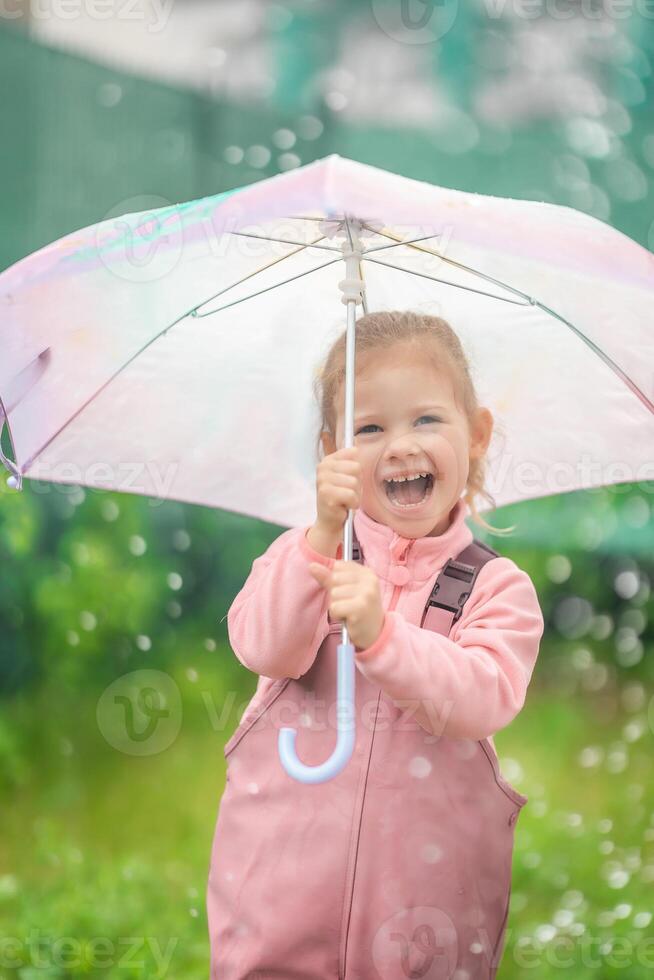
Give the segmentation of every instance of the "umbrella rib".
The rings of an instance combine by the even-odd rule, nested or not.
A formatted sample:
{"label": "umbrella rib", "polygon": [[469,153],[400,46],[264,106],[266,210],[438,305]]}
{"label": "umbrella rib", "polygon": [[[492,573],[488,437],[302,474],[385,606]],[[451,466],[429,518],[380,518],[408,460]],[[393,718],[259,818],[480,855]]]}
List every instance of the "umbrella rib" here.
{"label": "umbrella rib", "polygon": [[316,271],[323,269],[339,261],[341,257],[332,259],[321,265],[297,274],[285,280],[273,284],[241,298],[204,313],[197,313],[197,307],[189,313],[196,318],[200,318],[208,316],[250,299]]}
{"label": "umbrella rib", "polygon": [[[324,234],[318,237],[315,242],[302,244],[300,248],[294,250],[286,255],[278,257],[249,273],[239,280],[230,284],[217,292],[208,297],[197,306],[189,310],[170,325],[167,329],[174,325],[182,319],[189,315],[195,315],[193,310],[197,310],[198,306],[202,306],[233,288],[238,286],[262,272],[268,269],[292,256],[297,254],[307,247],[312,247],[325,238]],[[227,234],[235,234],[232,232],[227,232]]]}
{"label": "umbrella rib", "polygon": [[526,298],[529,303],[524,303],[459,284],[436,278],[427,274],[406,269],[375,259],[367,259],[367,261],[393,268],[399,271],[416,275],[449,285],[451,285],[517,305],[538,307],[567,326],[598,356],[603,360],[606,364],[627,386],[634,393],[649,412],[654,414],[654,404],[632,379],[625,373],[615,361],[580,330],[569,321],[536,299],[516,289],[473,270],[470,271],[494,282]]}
{"label": "umbrella rib", "polygon": [[[654,403],[640,388],[619,366],[616,362],[581,331],[563,317],[536,299],[513,287],[481,272],[440,254],[432,249],[415,245],[398,239],[394,245],[406,244],[421,252],[432,255],[448,263],[489,281],[527,299],[529,305],[536,306],[559,320],[567,326],[596,354],[604,361],[607,365],[627,386],[650,412],[654,415]],[[377,233],[391,239],[395,237],[388,230]],[[503,297],[493,297],[509,302],[515,302]],[[368,261],[384,264],[380,260],[368,259]],[[371,231],[375,230],[364,223],[363,227]],[[401,271],[411,271],[393,266]],[[482,292],[463,286],[471,291]],[[419,275],[426,275],[421,273],[413,273]],[[451,285],[458,285],[453,283],[447,283]]]}
{"label": "umbrella rib", "polygon": [[[381,250],[397,247],[403,245],[407,246],[439,236],[442,232],[436,232],[432,234],[420,237],[415,239],[392,242],[389,244],[374,246],[365,250],[364,255]],[[439,253],[431,252],[436,256],[442,257]],[[420,251],[428,252],[427,248]],[[372,230],[367,227],[369,226],[365,226],[368,230]]]}
{"label": "umbrella rib", "polygon": [[[451,265],[484,279],[525,298],[531,303],[533,299],[523,292],[486,274],[464,264],[452,259],[433,249],[416,245],[411,242],[406,242],[398,238],[393,245],[406,245],[422,253],[434,256]],[[384,237],[391,238],[397,237],[386,231],[384,232],[376,232]],[[364,224],[363,227],[371,231],[375,230]],[[404,269],[400,271],[410,271]]]}
{"label": "umbrella rib", "polygon": [[[21,476],[26,470],[50,444],[54,441],[69,424],[83,412],[92,401],[134,360],[148,347],[173,327],[190,315],[196,316],[197,306],[182,314],[175,320],[152,337],[111,375],[64,423],[45,443],[22,464],[19,471]],[[261,272],[303,250],[308,245],[304,245],[287,255],[279,257],[244,277],[240,280],[231,284],[198,305],[203,305],[216,297],[246,281]],[[307,271],[311,272],[335,263],[340,260],[336,258],[314,269]],[[325,236],[321,235],[317,241],[322,240]],[[275,285],[283,285],[284,281]],[[273,287],[267,287],[264,292]]]}
{"label": "umbrella rib", "polygon": [[514,305],[526,306],[533,305],[536,301],[517,290],[507,286],[506,288],[526,298],[529,302],[523,302],[494,294],[468,286],[439,278],[428,274],[405,268],[377,259],[368,258],[365,254],[361,257],[366,261],[399,271],[408,274],[414,275],[444,284],[452,286],[510,303]]}
{"label": "umbrella rib", "polygon": [[593,340],[587,336],[569,321],[536,299],[534,304],[566,325],[598,356],[604,361],[607,365],[627,386],[639,399],[647,410],[654,415],[654,403],[608,354],[595,344]]}
{"label": "umbrella rib", "polygon": [[[235,236],[251,238],[271,242],[303,246],[301,248],[316,248],[331,251],[341,251],[336,246],[320,245],[313,243],[304,243],[295,241],[273,238],[255,234],[231,231],[227,233]],[[323,234],[322,238],[326,237]],[[290,254],[296,254],[295,252]]]}

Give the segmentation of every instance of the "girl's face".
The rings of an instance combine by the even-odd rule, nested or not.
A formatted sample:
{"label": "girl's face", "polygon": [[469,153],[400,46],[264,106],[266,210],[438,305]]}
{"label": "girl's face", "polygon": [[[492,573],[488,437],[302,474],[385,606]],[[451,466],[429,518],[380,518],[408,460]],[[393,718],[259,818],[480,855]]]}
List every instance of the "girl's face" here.
{"label": "girl's face", "polygon": [[[481,407],[471,433],[466,417],[456,404],[449,375],[436,371],[430,362],[416,360],[415,355],[401,347],[375,355],[355,381],[354,438],[362,468],[362,508],[371,518],[392,528],[402,537],[415,538],[443,533],[450,526],[450,513],[466,486],[471,458],[485,452],[492,433],[493,417],[488,409]],[[321,436],[326,454],[344,446],[344,388],[343,384],[337,396],[336,443],[326,431]],[[429,477],[402,484],[388,484],[389,477],[428,473]]]}

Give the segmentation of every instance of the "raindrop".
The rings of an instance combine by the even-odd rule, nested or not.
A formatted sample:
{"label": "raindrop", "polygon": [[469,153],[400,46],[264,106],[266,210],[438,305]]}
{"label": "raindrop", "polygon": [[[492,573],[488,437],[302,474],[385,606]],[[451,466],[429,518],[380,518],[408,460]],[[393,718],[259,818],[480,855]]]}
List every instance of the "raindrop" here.
{"label": "raindrop", "polygon": [[152,644],[150,638],[146,635],[138,635],[136,639],[136,644],[139,649],[143,651],[147,651],[151,649]]}
{"label": "raindrop", "polygon": [[644,720],[639,718],[640,719],[635,719],[625,725],[622,733],[625,740],[631,743],[636,741],[641,738],[647,732],[647,727]]}
{"label": "raindrop", "polygon": [[191,544],[191,538],[188,532],[184,529],[176,529],[172,536],[173,546],[177,551],[187,551]]}
{"label": "raindrop", "polygon": [[83,629],[87,631],[92,631],[97,626],[97,618],[92,612],[84,610],[80,614],[80,623]]}
{"label": "raindrop", "polygon": [[296,144],[296,136],[290,129],[283,128],[276,130],[272,137],[272,140],[276,147],[282,150],[289,150]]}
{"label": "raindrop", "polygon": [[571,562],[567,556],[558,554],[549,557],[546,564],[546,572],[550,580],[558,584],[567,580],[570,576],[572,569]]}
{"label": "raindrop", "polygon": [[175,572],[170,572],[167,577],[167,583],[170,588],[177,591],[182,587],[183,581],[182,577],[179,573]]}
{"label": "raindrop", "polygon": [[574,649],[571,656],[572,664],[576,669],[581,671],[589,668],[593,662],[593,655],[591,650],[582,647]]}
{"label": "raindrop", "polygon": [[247,789],[250,794],[255,795],[259,793],[259,787],[256,782],[252,782],[247,785]]}
{"label": "raindrop", "polygon": [[70,645],[75,646],[79,644],[79,635],[76,631],[68,630],[66,636],[67,641]]}
{"label": "raindrop", "polygon": [[630,880],[630,876],[627,871],[620,869],[616,869],[609,873],[607,880],[609,887],[616,889],[622,888],[626,886]]}
{"label": "raindrop", "polygon": [[578,759],[579,765],[585,768],[589,768],[594,767],[600,764],[604,756],[603,748],[596,746],[590,746],[583,749],[579,754]]}
{"label": "raindrop", "polygon": [[198,672],[193,668],[188,668],[186,672],[187,678],[194,684],[198,679]]}
{"label": "raindrop", "polygon": [[563,894],[560,902],[566,907],[571,909],[580,907],[584,901],[584,897],[582,892],[578,890],[570,890]]}
{"label": "raindrop", "polygon": [[316,116],[310,115],[306,115],[299,118],[296,127],[298,134],[302,139],[309,141],[319,138],[323,131],[324,127],[322,122]]}
{"label": "raindrop", "polygon": [[145,539],[139,535],[131,535],[128,542],[128,547],[131,553],[136,556],[140,556],[144,554],[147,549],[147,545]]}
{"label": "raindrop", "polygon": [[593,617],[592,605],[585,598],[578,596],[570,596],[562,599],[556,606],[554,612],[554,618],[555,624],[560,633],[572,639],[580,637],[587,632]]}
{"label": "raindrop", "polygon": [[606,685],[609,676],[608,669],[605,664],[593,664],[593,666],[584,672],[581,676],[581,682],[584,689],[590,691],[599,691]]}
{"label": "raindrop", "polygon": [[635,568],[624,569],[615,576],[613,584],[614,589],[619,596],[624,599],[630,599],[634,597],[638,591],[640,583],[638,572]]}
{"label": "raindrop", "polygon": [[270,150],[266,147],[262,145],[253,145],[246,150],[245,159],[248,164],[256,168],[263,168],[270,162],[271,156]]}
{"label": "raindrop", "polygon": [[620,744],[611,749],[607,754],[606,759],[606,767],[609,772],[614,773],[622,772],[626,768],[628,760],[627,756],[626,747]]}
{"label": "raindrop", "polygon": [[578,153],[588,157],[601,158],[608,156],[611,146],[607,128],[599,122],[590,118],[578,117],[567,120],[564,125],[567,140],[570,146]]}
{"label": "raindrop", "polygon": [[278,156],[278,165],[281,170],[285,171],[293,169],[301,165],[301,161],[298,155],[296,154],[288,152]]}
{"label": "raindrop", "polygon": [[100,105],[107,108],[111,108],[115,106],[121,101],[123,93],[122,87],[118,84],[109,82],[101,85],[98,90],[97,95],[97,100]]}
{"label": "raindrop", "polygon": [[409,767],[409,771],[410,775],[419,778],[424,778],[429,775],[432,769],[432,766],[428,759],[422,756],[415,756],[410,760]]}
{"label": "raindrop", "polygon": [[325,93],[324,100],[329,109],[335,112],[341,111],[348,105],[348,97],[342,92],[332,90]]}
{"label": "raindrop", "polygon": [[546,943],[552,940],[556,936],[557,932],[556,928],[551,923],[545,923],[536,927],[534,934],[541,942]]}
{"label": "raindrop", "polygon": [[634,630],[629,627],[623,627],[617,631],[615,640],[616,644],[615,660],[623,667],[629,667],[641,662],[643,655],[643,645]]}
{"label": "raindrop", "polygon": [[643,633],[647,625],[647,619],[644,612],[641,609],[631,608],[624,611],[620,618],[620,625],[632,629],[637,634]]}
{"label": "raindrop", "polygon": [[638,529],[643,528],[648,526],[652,518],[650,505],[645,497],[641,495],[633,495],[626,500],[621,512],[621,517],[627,525]]}
{"label": "raindrop", "polygon": [[204,646],[206,650],[211,651],[215,651],[216,647],[216,641],[212,638],[206,638],[204,642]]}
{"label": "raindrop", "polygon": [[652,920],[652,912],[643,911],[635,914],[633,918],[633,923],[635,927],[639,929],[643,928],[647,928],[650,924]]}
{"label": "raindrop", "polygon": [[120,509],[117,503],[112,500],[104,500],[101,505],[100,510],[102,518],[106,521],[109,522],[115,521],[118,517],[120,513]]}
{"label": "raindrop", "polygon": [[622,703],[627,711],[639,711],[645,706],[646,696],[646,692],[644,686],[639,682],[635,682],[624,686],[621,692],[621,697]]}
{"label": "raindrop", "polygon": [[560,929],[568,927],[574,920],[574,913],[568,909],[558,909],[553,916],[553,922],[556,927]]}
{"label": "raindrop", "polygon": [[597,640],[603,640],[610,636],[613,629],[613,620],[611,616],[607,614],[599,614],[594,616],[593,620],[589,629],[590,636]]}
{"label": "raindrop", "polygon": [[606,102],[606,108],[603,114],[603,120],[612,133],[618,136],[623,136],[629,133],[632,128],[631,116],[624,106],[618,100],[609,98]]}
{"label": "raindrop", "polygon": [[68,497],[68,501],[70,505],[75,506],[80,506],[84,502],[86,495],[82,487],[77,486],[69,492]]}
{"label": "raindrop", "polygon": [[223,153],[223,159],[229,164],[236,165],[242,162],[245,153],[241,147],[232,145],[226,148]]}
{"label": "raindrop", "polygon": [[421,856],[424,861],[431,864],[436,863],[443,857],[443,850],[441,846],[436,843],[429,843],[424,845],[421,851]]}
{"label": "raindrop", "polygon": [[610,191],[613,196],[623,201],[634,202],[647,197],[648,191],[648,182],[646,176],[634,161],[621,157],[613,161],[609,161],[606,165],[606,180]]}

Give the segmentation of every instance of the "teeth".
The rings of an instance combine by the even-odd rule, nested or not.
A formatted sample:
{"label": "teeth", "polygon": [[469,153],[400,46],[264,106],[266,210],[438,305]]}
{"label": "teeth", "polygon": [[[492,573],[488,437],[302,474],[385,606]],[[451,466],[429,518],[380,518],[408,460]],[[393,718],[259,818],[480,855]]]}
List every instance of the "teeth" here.
{"label": "teeth", "polygon": [[426,477],[431,474],[425,472],[423,473],[418,473],[408,477],[404,477],[390,478],[385,482],[396,482],[398,483],[405,482],[416,479],[420,477]]}

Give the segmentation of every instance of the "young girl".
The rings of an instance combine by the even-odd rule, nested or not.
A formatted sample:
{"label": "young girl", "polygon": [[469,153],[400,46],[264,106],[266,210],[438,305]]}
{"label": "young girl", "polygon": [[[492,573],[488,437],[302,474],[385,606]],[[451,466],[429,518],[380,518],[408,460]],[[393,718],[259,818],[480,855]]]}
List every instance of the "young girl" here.
{"label": "young girl", "polygon": [[[238,660],[260,676],[257,689],[225,751],[228,781],[219,808],[208,879],[207,902],[213,980],[337,980],[395,980],[411,977],[475,980],[495,977],[502,950],[509,904],[514,824],[526,799],[500,773],[491,735],[509,724],[523,706],[545,625],[531,578],[512,561],[475,540],[465,521],[468,516],[489,529],[475,509],[474,496],[484,494],[484,458],[494,428],[491,411],[478,405],[464,352],[454,331],[443,319],[403,311],[363,315],[356,324],[355,446],[344,449],[345,333],[332,346],[317,384],[322,413],[320,438],[325,455],[317,466],[317,516],[313,525],[288,529],[258,558],[228,613],[228,636]],[[296,754],[308,766],[324,762],[336,745],[336,648],[344,621],[356,651],[355,748],[345,768],[333,779],[315,786],[294,781],[284,770],[278,756],[278,729],[289,725],[297,729]],[[342,528],[350,508],[355,509],[353,561],[342,562]]]}

